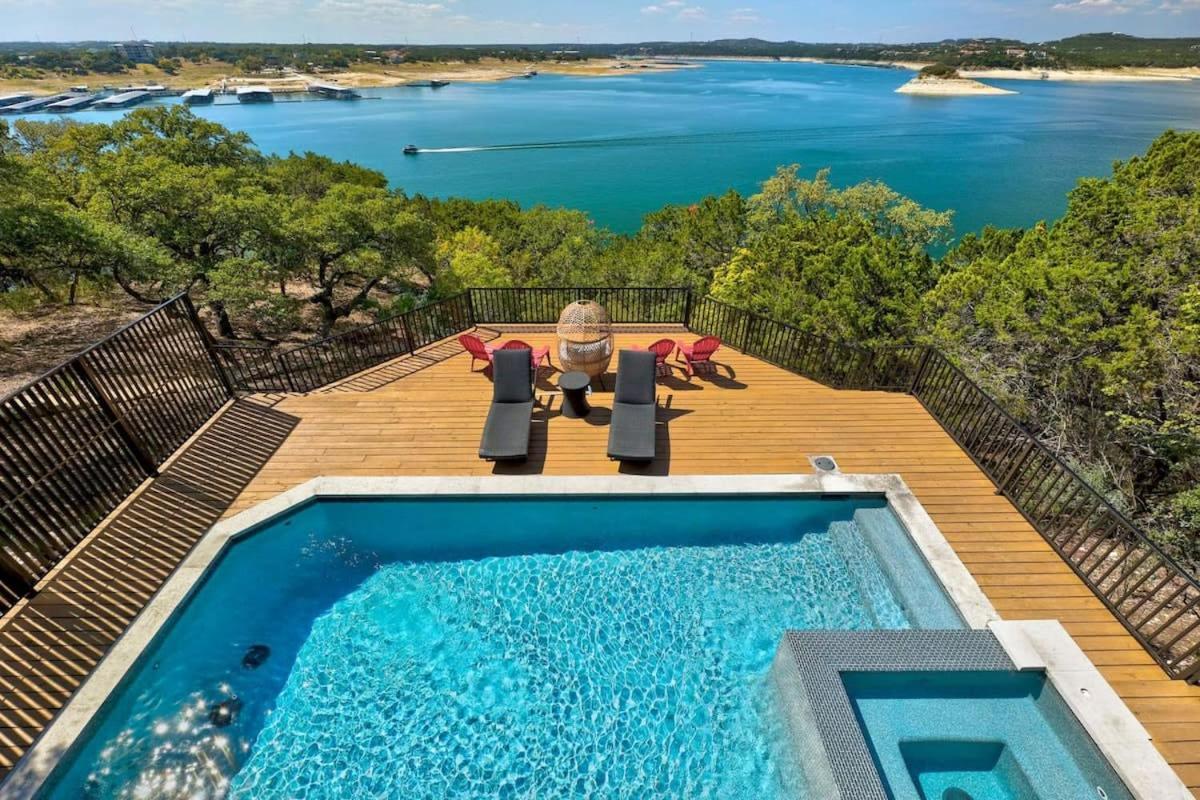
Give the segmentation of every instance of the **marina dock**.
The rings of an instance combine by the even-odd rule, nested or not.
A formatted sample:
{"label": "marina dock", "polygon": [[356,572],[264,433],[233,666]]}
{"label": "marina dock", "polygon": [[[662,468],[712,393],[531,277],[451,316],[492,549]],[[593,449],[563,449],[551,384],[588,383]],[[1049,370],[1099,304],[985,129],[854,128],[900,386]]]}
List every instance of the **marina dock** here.
{"label": "marina dock", "polygon": [[108,109],[119,108],[123,108],[139,104],[152,98],[152,94],[144,89],[126,91],[101,99],[94,104],[96,108],[103,108]]}
{"label": "marina dock", "polygon": [[343,100],[360,99],[362,95],[354,89],[327,83],[314,82],[307,85],[307,91],[312,94],[316,94],[326,98]]}
{"label": "marina dock", "polygon": [[48,96],[38,97],[20,102],[11,105],[0,107],[0,113],[25,113],[40,110],[53,103],[73,97],[75,95],[67,94],[58,94]]}
{"label": "marina dock", "polygon": [[240,103],[269,103],[274,101],[272,90],[263,86],[245,86],[237,88],[236,93],[237,98]]}
{"label": "marina dock", "polygon": [[204,105],[213,104],[215,97],[214,89],[209,88],[198,88],[185,91],[181,97],[182,101],[185,105]]}
{"label": "marina dock", "polygon": [[0,96],[0,108],[4,108],[19,103],[27,101],[33,98],[33,95],[20,93],[18,94],[11,94]]}
{"label": "marina dock", "polygon": [[45,107],[45,111],[60,113],[77,111],[89,107],[101,99],[101,95],[97,94],[77,94],[62,100],[52,103]]}

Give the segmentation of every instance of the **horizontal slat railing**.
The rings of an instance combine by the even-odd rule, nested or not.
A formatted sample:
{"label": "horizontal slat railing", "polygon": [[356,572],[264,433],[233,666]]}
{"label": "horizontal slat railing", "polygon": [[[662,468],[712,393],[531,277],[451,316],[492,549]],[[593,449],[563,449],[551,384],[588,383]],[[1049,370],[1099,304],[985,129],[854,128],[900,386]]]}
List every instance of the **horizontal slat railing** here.
{"label": "horizontal slat railing", "polygon": [[1022,514],[1171,675],[1194,682],[1200,681],[1200,584],[1047,447],[1042,444],[941,353],[928,349],[910,391],[972,458]]}
{"label": "horizontal slat railing", "polygon": [[0,609],[10,607],[78,543],[222,406],[231,393],[185,295],[168,301],[126,327],[0,401]]}

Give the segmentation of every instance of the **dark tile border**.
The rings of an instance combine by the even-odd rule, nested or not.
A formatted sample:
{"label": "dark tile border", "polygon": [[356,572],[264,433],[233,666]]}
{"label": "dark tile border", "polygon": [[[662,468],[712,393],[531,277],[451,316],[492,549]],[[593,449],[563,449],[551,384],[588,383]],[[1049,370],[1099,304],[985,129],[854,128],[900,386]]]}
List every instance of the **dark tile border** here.
{"label": "dark tile border", "polygon": [[798,760],[805,782],[825,800],[834,800],[833,791],[843,800],[888,800],[888,795],[841,678],[841,672],[898,671],[1014,671],[1016,667],[990,630],[904,630],[900,631],[788,631],[781,642],[772,670],[777,689],[786,696],[781,698],[794,744],[803,751]]}

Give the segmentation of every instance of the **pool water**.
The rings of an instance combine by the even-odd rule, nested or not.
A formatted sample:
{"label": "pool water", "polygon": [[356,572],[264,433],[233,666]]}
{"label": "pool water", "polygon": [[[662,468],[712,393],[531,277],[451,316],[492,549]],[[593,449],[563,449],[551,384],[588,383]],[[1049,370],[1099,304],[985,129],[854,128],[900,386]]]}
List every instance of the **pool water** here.
{"label": "pool water", "polygon": [[843,681],[892,800],[1132,800],[1130,794],[1042,672],[996,672],[875,672],[843,673]]}
{"label": "pool water", "polygon": [[[199,798],[500,797],[794,797],[767,675],[783,630],[905,628],[923,610],[950,606],[941,593],[914,598],[894,590],[873,549],[890,542],[889,559],[921,561],[882,498],[746,497],[446,499],[323,501],[303,508],[234,543],[114,695],[42,796],[56,798]],[[871,519],[872,537],[864,537],[855,519]]]}

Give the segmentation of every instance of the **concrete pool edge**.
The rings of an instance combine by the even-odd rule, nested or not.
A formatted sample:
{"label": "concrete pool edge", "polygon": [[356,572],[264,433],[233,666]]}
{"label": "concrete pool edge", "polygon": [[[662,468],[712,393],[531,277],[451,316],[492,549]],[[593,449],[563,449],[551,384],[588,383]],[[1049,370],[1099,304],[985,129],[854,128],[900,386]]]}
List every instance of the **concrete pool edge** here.
{"label": "concrete pool edge", "polygon": [[1110,765],[1137,800],[1169,800],[1174,797],[1191,800],[1194,796],[1154,745],[1149,733],[1074,640],[1057,620],[1000,621],[991,622],[988,627],[1019,671],[1042,671]]}
{"label": "concrete pool edge", "polygon": [[32,800],[58,766],[169,619],[184,602],[230,542],[296,508],[321,499],[452,496],[543,496],[792,494],[883,495],[967,626],[979,630],[1000,618],[965,566],[899,475],[826,473],[719,476],[583,476],[387,477],[319,477],[284,492],[214,525],[198,542],[20,760],[0,787],[6,800]]}

